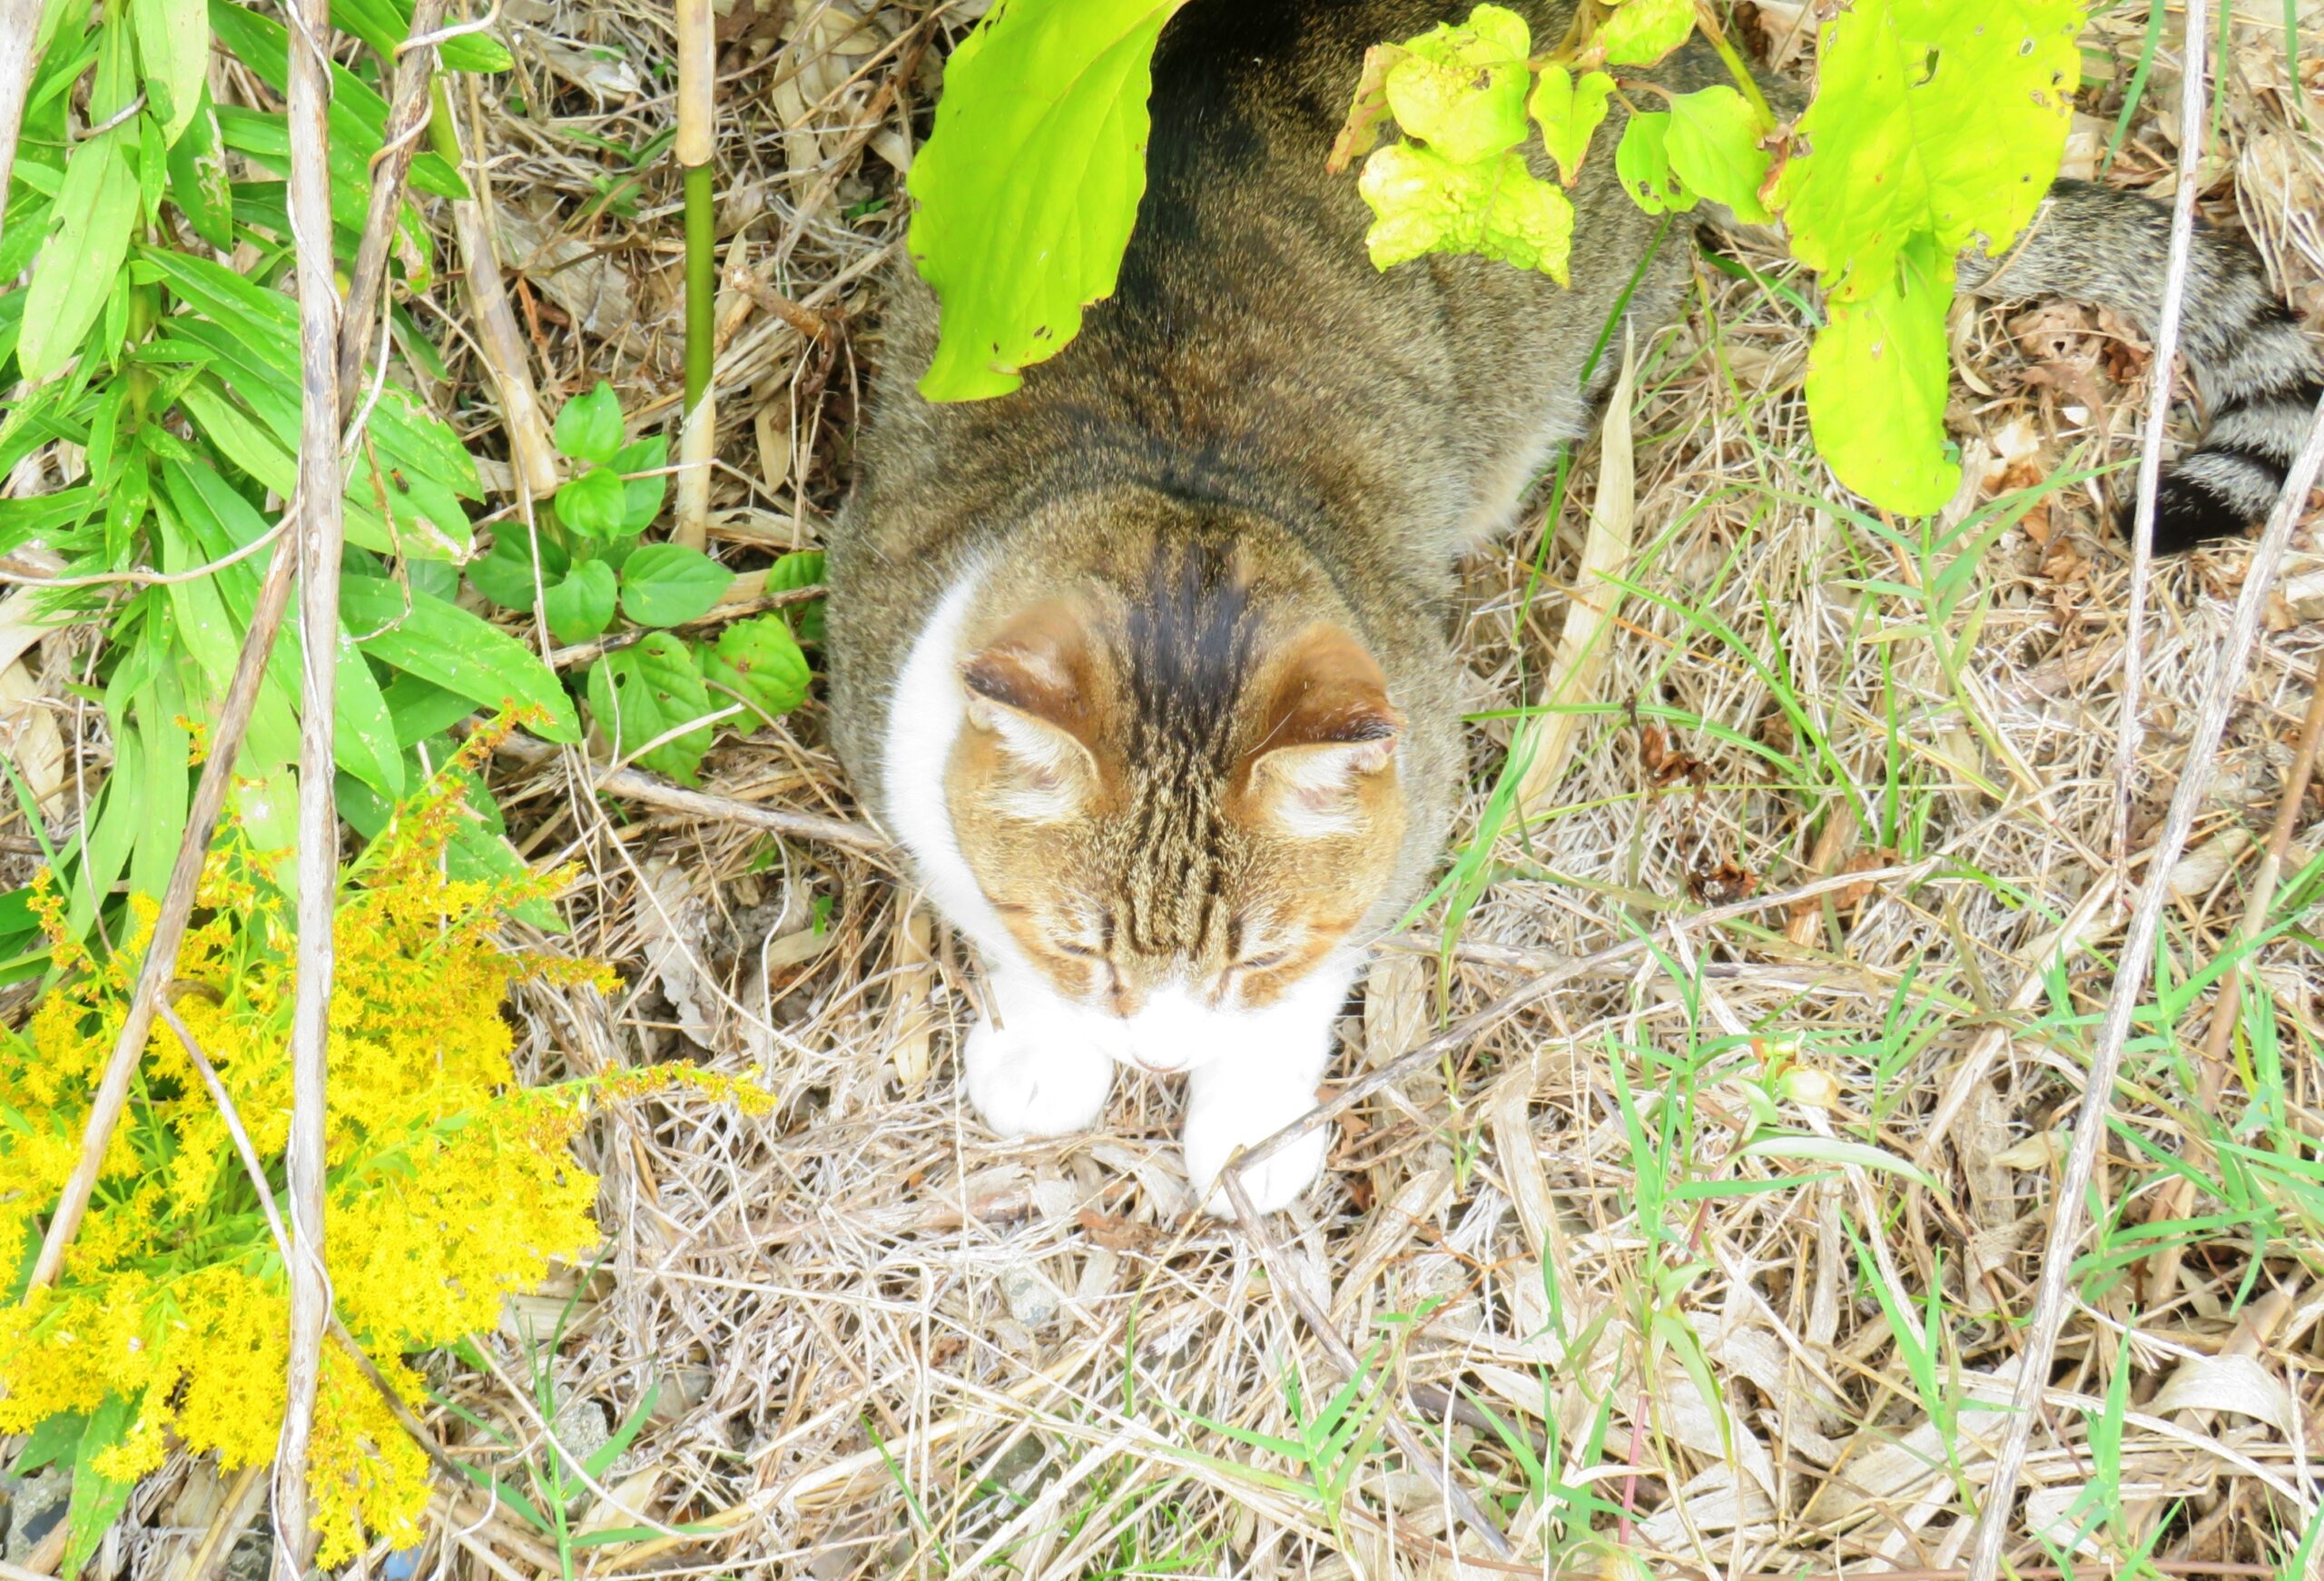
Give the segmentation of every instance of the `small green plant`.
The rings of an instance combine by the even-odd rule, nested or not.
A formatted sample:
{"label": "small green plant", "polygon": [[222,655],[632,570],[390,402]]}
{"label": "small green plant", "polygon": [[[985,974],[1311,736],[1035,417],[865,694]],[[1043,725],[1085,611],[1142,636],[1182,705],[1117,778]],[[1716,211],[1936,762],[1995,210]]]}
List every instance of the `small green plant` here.
{"label": "small green plant", "polygon": [[[580,645],[602,637],[620,619],[643,635],[592,659],[585,679],[590,715],[601,736],[650,767],[691,783],[713,741],[714,719],[738,711],[768,720],[797,706],[805,695],[810,672],[790,618],[781,611],[733,623],[714,639],[688,644],[666,629],[695,622],[711,611],[734,586],[734,575],[703,551],[672,542],[643,543],[642,536],[660,513],[666,491],[666,440],[660,436],[625,441],[618,397],[602,380],[592,390],[567,402],[556,420],[553,437],[574,470],[529,529],[515,524],[498,533],[489,552],[468,567],[468,581],[488,600],[508,609],[537,613],[556,642]],[[771,591],[811,585],[821,577],[821,553],[787,556],[766,578]]]}

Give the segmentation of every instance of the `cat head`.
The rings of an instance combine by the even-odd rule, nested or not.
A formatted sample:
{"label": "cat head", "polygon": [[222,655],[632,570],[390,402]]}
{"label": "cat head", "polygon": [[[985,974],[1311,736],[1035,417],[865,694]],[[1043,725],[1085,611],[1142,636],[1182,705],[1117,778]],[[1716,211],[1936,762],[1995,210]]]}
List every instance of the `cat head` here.
{"label": "cat head", "polygon": [[1404,722],[1377,663],[1320,577],[1281,570],[1246,542],[1191,540],[1153,547],[1140,563],[999,598],[973,629],[958,670],[963,715],[946,770],[945,798],[960,853],[1023,959],[1057,995],[1084,1011],[1128,1024],[1127,1057],[1152,1070],[1178,1070],[1203,1062],[1226,1023],[1261,1018],[1316,982],[1391,883],[1407,824],[1397,756]]}

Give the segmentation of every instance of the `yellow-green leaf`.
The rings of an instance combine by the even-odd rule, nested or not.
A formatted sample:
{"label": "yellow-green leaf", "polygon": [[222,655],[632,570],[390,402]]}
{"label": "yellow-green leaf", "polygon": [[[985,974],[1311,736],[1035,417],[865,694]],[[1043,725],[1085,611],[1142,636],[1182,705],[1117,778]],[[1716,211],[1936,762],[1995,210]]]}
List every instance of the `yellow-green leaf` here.
{"label": "yellow-green leaf", "polygon": [[1608,73],[1592,70],[1577,80],[1566,67],[1553,64],[1542,68],[1528,108],[1541,129],[1546,148],[1558,164],[1562,183],[1571,189],[1576,183],[1594,132],[1605,118],[1614,82]]}
{"label": "yellow-green leaf", "polygon": [[1405,41],[1403,55],[1387,69],[1384,84],[1387,106],[1404,133],[1425,143],[1453,162],[1465,163],[1490,158],[1515,147],[1526,135],[1526,88],[1529,78],[1530,32],[1522,18],[1501,6],[1482,4],[1462,25],[1441,25],[1431,33]]}
{"label": "yellow-green leaf", "polygon": [[1683,212],[1694,208],[1698,196],[1672,172],[1668,148],[1668,137],[1672,117],[1669,111],[1631,114],[1616,150],[1617,174],[1630,196],[1646,212]]}
{"label": "yellow-green leaf", "polygon": [[131,0],[131,13],[135,24],[139,58],[150,102],[158,109],[166,108],[162,124],[165,143],[173,143],[194,115],[204,95],[210,31],[206,6],[195,0]]}
{"label": "yellow-green leaf", "polygon": [[1770,163],[1770,155],[1758,146],[1766,130],[1754,108],[1732,86],[1716,85],[1673,97],[1666,141],[1669,168],[1686,186],[1706,198],[1727,206],[1744,223],[1766,224],[1771,219],[1758,195]]}
{"label": "yellow-green leaf", "polygon": [[1693,0],[1627,0],[1600,24],[1592,42],[1608,64],[1620,65],[1653,65],[1686,41],[1694,25]]}
{"label": "yellow-green leaf", "polygon": [[1526,269],[1536,269],[1566,284],[1573,222],[1572,206],[1559,187],[1533,177],[1517,152],[1473,163],[1457,163],[1427,148],[1401,143],[1377,150],[1367,158],[1358,189],[1376,217],[1365,238],[1373,262],[1381,271],[1431,252],[1473,252]]}
{"label": "yellow-green leaf", "polygon": [[1852,300],[1830,301],[1828,324],[1817,333],[1811,350],[1805,385],[1812,431],[1818,450],[1846,486],[1886,509],[1914,515],[1932,513],[1949,500],[1959,482],[1960,467],[1945,454],[1944,416],[1950,369],[1944,321],[1953,295],[1953,262],[1925,239],[1912,246],[1881,287]]}
{"label": "yellow-green leaf", "polygon": [[1005,394],[1020,384],[1019,370],[1060,351],[1078,332],[1083,307],[1112,293],[1144,187],[1151,56],[1162,27],[1185,0],[1000,0],[951,54],[933,133],[915,162],[908,183],[919,205],[909,232],[909,251],[941,303],[940,345],[919,390],[930,400],[970,400]]}

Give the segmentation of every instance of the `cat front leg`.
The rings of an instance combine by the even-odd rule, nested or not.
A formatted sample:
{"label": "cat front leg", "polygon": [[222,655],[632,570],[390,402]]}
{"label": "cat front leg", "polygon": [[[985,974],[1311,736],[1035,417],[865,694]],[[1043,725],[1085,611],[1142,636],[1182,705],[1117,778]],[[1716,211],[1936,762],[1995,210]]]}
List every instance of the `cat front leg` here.
{"label": "cat front leg", "polygon": [[990,1013],[978,1022],[963,1044],[964,1084],[972,1107],[995,1132],[1003,1136],[1054,1136],[1088,1129],[1101,1116],[1111,1084],[1115,1062],[1088,1033],[1088,1025],[1055,995],[1023,973],[1001,973],[987,980],[988,1010],[999,1012],[998,1025]]}
{"label": "cat front leg", "polygon": [[[1226,1059],[1198,1067],[1191,1072],[1182,1138],[1187,1173],[1207,1212],[1218,1217],[1233,1217],[1234,1207],[1218,1178],[1231,1154],[1261,1141],[1313,1109],[1329,1053],[1328,1032],[1320,1049],[1256,1060]],[[1241,1176],[1255,1210],[1265,1214],[1288,1207],[1318,1177],[1328,1148],[1328,1127],[1321,1127],[1287,1145]]]}

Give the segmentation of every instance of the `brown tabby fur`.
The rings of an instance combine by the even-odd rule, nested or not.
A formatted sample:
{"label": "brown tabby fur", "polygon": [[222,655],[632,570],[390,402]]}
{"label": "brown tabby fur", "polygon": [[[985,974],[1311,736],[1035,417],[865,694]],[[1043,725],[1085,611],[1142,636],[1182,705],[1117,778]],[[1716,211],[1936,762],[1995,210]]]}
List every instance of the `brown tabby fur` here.
{"label": "brown tabby fur", "polygon": [[[881,747],[898,670],[928,614],[970,564],[993,557],[1000,575],[972,616],[961,663],[976,703],[946,781],[962,853],[1014,935],[1061,993],[1130,1003],[1172,963],[1260,1003],[1337,942],[1392,922],[1421,890],[1441,852],[1465,767],[1450,617],[1455,556],[1505,524],[1553,447],[1582,436],[1619,360],[1623,331],[1608,323],[1625,291],[1640,342],[1674,318],[1692,264],[1691,215],[1663,226],[1619,191],[1612,167],[1623,112],[1600,129],[1579,186],[1571,287],[1487,260],[1442,256],[1375,272],[1354,177],[1324,170],[1365,47],[1466,15],[1472,0],[1195,0],[1167,29],[1156,65],[1148,189],[1115,294],[1088,311],[1079,338],[1001,400],[931,406],[912,387],[934,347],[935,303],[913,278],[900,274],[858,489],[830,542],[832,717],[839,746],[868,805],[887,814]],[[2315,358],[2240,247],[2205,237],[2188,315],[2215,402],[2247,421],[2221,466],[2242,479],[2167,507],[2163,536],[2236,528],[2265,502],[2315,379]],[[2157,209],[2102,189],[2064,183],[2000,283],[2069,292],[2151,317],[2162,272]],[[1367,739],[1383,744],[1355,778],[1349,828],[1324,839],[1300,835],[1270,813],[1266,746]],[[1728,80],[1699,42],[1647,74],[1679,91]],[[1008,728],[1062,734],[1046,767],[1007,749]],[[1541,44],[1564,35],[1571,5],[1518,4]],[[1298,706],[1310,687],[1331,694],[1336,722]]]}

